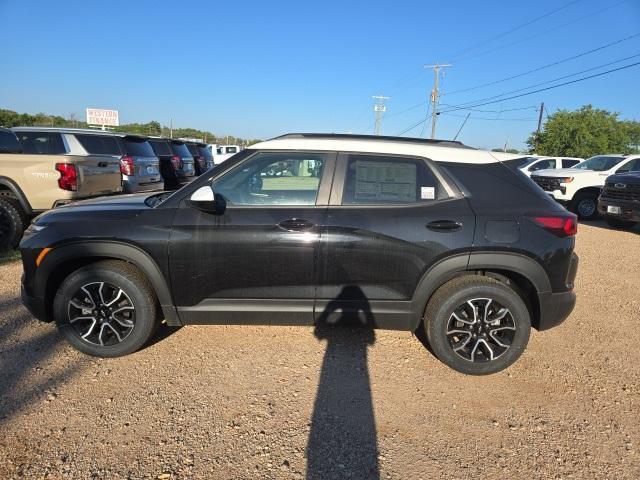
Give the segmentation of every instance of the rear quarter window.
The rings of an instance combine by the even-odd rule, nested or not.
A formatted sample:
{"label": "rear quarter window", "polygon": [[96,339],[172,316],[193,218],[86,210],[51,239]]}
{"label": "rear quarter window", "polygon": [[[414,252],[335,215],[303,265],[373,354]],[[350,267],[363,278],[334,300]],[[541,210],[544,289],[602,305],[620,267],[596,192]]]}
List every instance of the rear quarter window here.
{"label": "rear quarter window", "polygon": [[121,151],[117,140],[115,137],[96,135],[89,134],[87,135],[75,135],[81,145],[89,154],[116,155],[121,155]]}
{"label": "rear quarter window", "polygon": [[124,149],[126,154],[131,156],[146,157],[154,157],[155,154],[148,141],[144,139],[141,139],[129,137],[125,137],[123,140]]}
{"label": "rear quarter window", "polygon": [[169,156],[173,154],[169,145],[169,142],[163,141],[155,141],[151,140],[149,143],[156,155],[163,156]]}
{"label": "rear quarter window", "polygon": [[22,148],[18,139],[14,133],[10,131],[0,131],[0,153],[22,153]]}
{"label": "rear quarter window", "polygon": [[28,154],[66,154],[66,150],[60,133],[52,132],[18,132],[17,135],[22,146],[23,153]]}
{"label": "rear quarter window", "polygon": [[172,151],[173,151],[175,155],[177,155],[181,157],[191,157],[191,154],[186,144],[182,143],[172,143],[171,145]]}

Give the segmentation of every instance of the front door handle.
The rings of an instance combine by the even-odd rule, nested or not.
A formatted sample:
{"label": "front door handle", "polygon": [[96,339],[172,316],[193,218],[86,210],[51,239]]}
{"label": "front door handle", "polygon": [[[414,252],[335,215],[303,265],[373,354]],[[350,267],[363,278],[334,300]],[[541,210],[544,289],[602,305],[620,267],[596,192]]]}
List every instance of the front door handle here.
{"label": "front door handle", "polygon": [[462,229],[462,223],[450,220],[438,220],[430,222],[426,225],[426,228],[433,231],[450,232],[456,231]]}
{"label": "front door handle", "polygon": [[284,230],[296,232],[308,230],[315,226],[313,222],[303,219],[292,218],[294,219],[289,219],[281,221],[278,226]]}

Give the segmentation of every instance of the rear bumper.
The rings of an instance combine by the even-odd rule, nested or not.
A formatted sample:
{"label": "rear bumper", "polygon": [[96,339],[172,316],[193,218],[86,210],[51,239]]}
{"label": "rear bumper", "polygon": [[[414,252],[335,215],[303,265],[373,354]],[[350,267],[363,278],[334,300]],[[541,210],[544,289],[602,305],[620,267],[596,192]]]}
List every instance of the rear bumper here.
{"label": "rear bumper", "polygon": [[149,183],[140,183],[134,180],[126,179],[125,181],[123,178],[123,193],[140,193],[156,191],[164,189],[164,183],[162,180]]}
{"label": "rear bumper", "polygon": [[[636,222],[640,223],[640,204],[637,202],[611,199],[604,197],[600,197],[598,203],[598,211],[602,216],[607,216],[626,221]],[[607,206],[615,206],[620,207],[621,213],[617,214],[607,212]]]}
{"label": "rear bumper", "polygon": [[558,325],[564,321],[574,309],[576,301],[576,295],[573,289],[579,260],[577,255],[573,252],[565,280],[565,284],[569,291],[557,293],[547,292],[538,294],[539,304],[539,316],[537,330],[546,330]]}

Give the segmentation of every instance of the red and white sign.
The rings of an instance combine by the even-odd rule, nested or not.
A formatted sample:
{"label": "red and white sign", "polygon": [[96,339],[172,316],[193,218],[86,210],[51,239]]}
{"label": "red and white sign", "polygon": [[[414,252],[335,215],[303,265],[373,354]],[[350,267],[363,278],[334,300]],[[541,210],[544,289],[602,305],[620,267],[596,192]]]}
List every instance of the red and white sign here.
{"label": "red and white sign", "polygon": [[118,126],[119,126],[119,118],[117,110],[110,110],[102,109],[86,108],[86,120],[88,125]]}

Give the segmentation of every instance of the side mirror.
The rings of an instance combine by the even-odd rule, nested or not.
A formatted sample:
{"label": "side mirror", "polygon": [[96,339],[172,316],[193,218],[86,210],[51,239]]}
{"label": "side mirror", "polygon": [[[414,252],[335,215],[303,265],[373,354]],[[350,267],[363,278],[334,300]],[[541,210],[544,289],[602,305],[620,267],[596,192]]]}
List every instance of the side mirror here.
{"label": "side mirror", "polygon": [[220,195],[215,194],[211,186],[207,185],[201,187],[193,193],[186,203],[191,207],[207,213],[219,214],[223,214],[226,207],[226,203]]}

